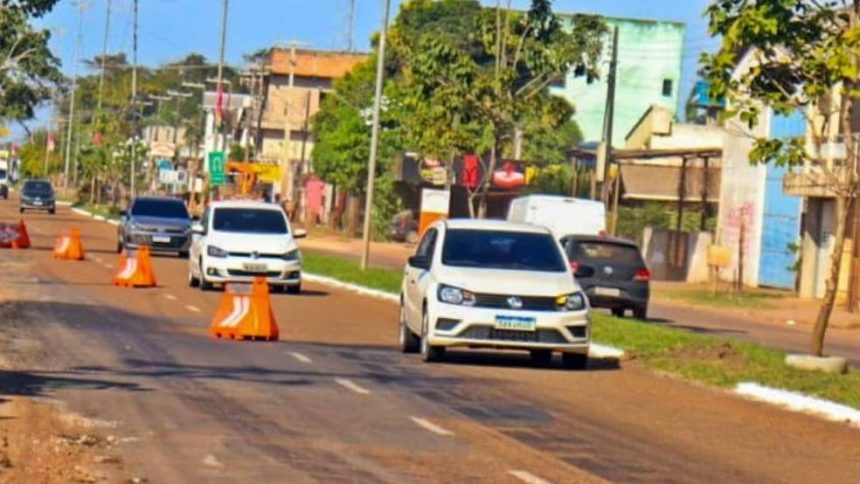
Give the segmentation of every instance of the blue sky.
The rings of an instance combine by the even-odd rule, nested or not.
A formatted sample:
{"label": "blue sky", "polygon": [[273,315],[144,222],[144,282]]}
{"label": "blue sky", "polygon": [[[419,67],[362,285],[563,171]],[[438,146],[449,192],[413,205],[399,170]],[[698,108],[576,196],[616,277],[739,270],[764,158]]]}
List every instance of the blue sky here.
{"label": "blue sky", "polygon": [[[227,55],[228,62],[240,63],[243,54],[281,42],[296,40],[313,47],[325,49],[344,49],[347,45],[348,8],[349,0],[231,0],[229,9]],[[154,65],[179,58],[191,51],[199,52],[211,59],[217,59],[222,0],[139,0],[139,62]],[[554,0],[554,9],[558,12],[585,12],[612,16],[679,21],[687,24],[682,97],[686,97],[694,78],[699,52],[715,47],[715,42],[707,36],[705,19],[701,16],[709,0]],[[40,25],[53,30],[52,48],[63,59],[63,70],[70,74],[78,22],[77,1],[89,5],[84,14],[81,57],[88,58],[101,53],[107,0],[60,0],[54,11],[39,21]],[[125,51],[130,55],[132,44],[132,0],[113,0],[109,46],[110,52]],[[368,50],[370,35],[380,27],[382,0],[356,0],[355,30],[355,45],[358,50]],[[514,8],[527,8],[530,0],[513,0]],[[392,0],[394,13],[401,0]],[[495,4],[495,0],[481,0],[485,4]]]}

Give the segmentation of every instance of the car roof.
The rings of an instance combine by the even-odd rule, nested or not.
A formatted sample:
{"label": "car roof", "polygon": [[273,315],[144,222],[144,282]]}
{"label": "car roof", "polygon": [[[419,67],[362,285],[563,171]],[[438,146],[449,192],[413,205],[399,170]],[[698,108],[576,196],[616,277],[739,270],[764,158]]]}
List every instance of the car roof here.
{"label": "car roof", "polygon": [[533,233],[550,234],[550,232],[547,228],[532,224],[518,223],[501,220],[475,219],[451,219],[444,222],[445,226],[449,229],[486,230]]}
{"label": "car roof", "polygon": [[578,235],[574,234],[572,235],[565,236],[561,238],[568,241],[571,240],[585,242],[602,242],[620,245],[626,245],[639,248],[636,242],[626,239],[614,237],[587,235]]}
{"label": "car roof", "polygon": [[282,210],[280,205],[260,201],[240,200],[229,200],[225,201],[217,201],[209,203],[209,207],[214,208],[244,208],[253,209],[276,210]]}

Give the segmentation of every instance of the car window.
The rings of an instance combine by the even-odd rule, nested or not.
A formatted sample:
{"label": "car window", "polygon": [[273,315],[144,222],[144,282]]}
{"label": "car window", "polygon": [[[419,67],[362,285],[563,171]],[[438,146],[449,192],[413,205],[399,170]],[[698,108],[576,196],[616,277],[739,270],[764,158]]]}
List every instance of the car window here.
{"label": "car window", "polygon": [[415,256],[420,257],[424,257],[432,260],[433,250],[435,247],[435,243],[438,233],[436,229],[428,229],[418,246],[416,250]]}
{"label": "car window", "polygon": [[177,200],[138,199],[134,201],[131,210],[131,216],[144,216],[170,218],[174,218],[189,219],[190,217],[185,206],[181,201]]}
{"label": "car window", "polygon": [[550,272],[566,272],[567,268],[563,257],[555,240],[550,234],[523,232],[458,229],[447,230],[442,251],[442,263],[447,266]]}
{"label": "car window", "polygon": [[217,231],[244,233],[269,234],[288,234],[288,229],[283,212],[278,210],[243,208],[215,208],[213,215],[213,229]]}
{"label": "car window", "polygon": [[50,183],[45,181],[28,181],[24,184],[23,191],[27,193],[42,194],[52,194],[52,188]]}
{"label": "car window", "polygon": [[568,245],[569,249],[568,253],[572,259],[586,259],[636,264],[641,263],[641,256],[637,247],[629,245],[609,242],[591,241],[573,241]]}

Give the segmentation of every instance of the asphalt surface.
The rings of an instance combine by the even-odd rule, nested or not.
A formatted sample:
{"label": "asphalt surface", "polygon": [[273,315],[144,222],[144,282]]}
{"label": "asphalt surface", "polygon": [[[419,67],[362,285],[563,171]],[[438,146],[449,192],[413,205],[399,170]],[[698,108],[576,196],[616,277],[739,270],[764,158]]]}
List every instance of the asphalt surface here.
{"label": "asphalt surface", "polygon": [[[28,250],[0,252],[3,296],[20,300],[20,316],[1,323],[5,334],[28,340],[18,357],[17,371],[3,374],[2,392],[56,399],[79,414],[111,424],[124,443],[126,462],[151,482],[536,482],[587,482],[603,480],[626,482],[855,482],[860,472],[860,432],[846,426],[744,400],[730,394],[655,375],[629,361],[622,366],[597,361],[585,372],[533,367],[525,355],[456,351],[445,363],[428,365],[396,352],[396,306],[312,283],[301,296],[277,295],[271,297],[282,335],[277,343],[222,341],[207,336],[207,328],[223,294],[188,288],[186,282],[187,262],[171,257],[154,258],[158,289],[121,289],[109,283],[116,268],[115,227],[60,210],[56,215],[25,214],[34,247]],[[82,262],[53,261],[50,251],[57,233],[73,227],[81,229],[88,260]],[[0,203],[0,221],[17,221],[17,207],[12,200]]]}

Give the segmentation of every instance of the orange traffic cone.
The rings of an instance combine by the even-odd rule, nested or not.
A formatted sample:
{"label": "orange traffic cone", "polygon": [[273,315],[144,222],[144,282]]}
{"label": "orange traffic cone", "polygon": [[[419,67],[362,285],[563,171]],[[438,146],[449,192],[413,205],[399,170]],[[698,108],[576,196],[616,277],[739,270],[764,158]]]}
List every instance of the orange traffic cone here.
{"label": "orange traffic cone", "polygon": [[148,246],[141,246],[136,252],[124,253],[120,255],[119,268],[117,273],[113,279],[113,283],[118,286],[135,288],[144,287],[154,287],[157,285],[152,265]]}
{"label": "orange traffic cone", "polygon": [[210,333],[217,338],[243,339],[260,339],[270,341],[276,341],[279,337],[279,330],[271,307],[268,284],[263,276],[256,276],[252,285],[244,284],[228,284],[225,290],[223,298],[210,327]]}
{"label": "orange traffic cone", "polygon": [[77,229],[72,229],[69,234],[62,235],[57,239],[55,243],[53,255],[55,259],[72,260],[84,260],[85,258],[84,250],[80,238],[80,231]]}
{"label": "orange traffic cone", "polygon": [[12,244],[13,248],[21,249],[25,249],[30,248],[31,244],[27,229],[23,219],[20,218],[18,226],[18,237]]}

